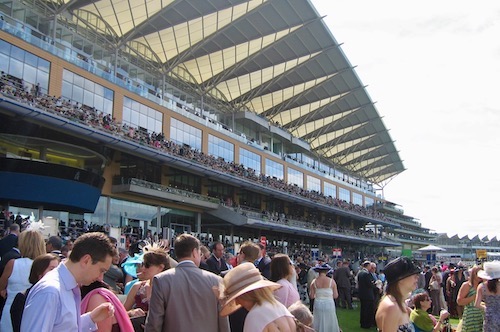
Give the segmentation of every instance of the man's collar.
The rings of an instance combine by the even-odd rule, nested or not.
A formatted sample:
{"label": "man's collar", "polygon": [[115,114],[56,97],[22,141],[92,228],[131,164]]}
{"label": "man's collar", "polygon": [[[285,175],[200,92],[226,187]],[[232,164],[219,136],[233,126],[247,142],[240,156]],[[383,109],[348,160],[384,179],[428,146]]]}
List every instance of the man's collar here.
{"label": "man's collar", "polygon": [[186,260],[179,261],[177,266],[183,265],[191,263],[191,264],[196,265],[191,259],[184,259]]}

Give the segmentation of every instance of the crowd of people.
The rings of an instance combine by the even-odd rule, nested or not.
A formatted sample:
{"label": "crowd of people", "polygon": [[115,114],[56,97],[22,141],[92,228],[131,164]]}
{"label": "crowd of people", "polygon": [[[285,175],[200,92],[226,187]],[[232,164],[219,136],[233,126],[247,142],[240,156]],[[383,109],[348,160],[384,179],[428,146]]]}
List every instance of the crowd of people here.
{"label": "crowd of people", "polygon": [[[500,316],[500,290],[497,285],[500,278],[500,262],[488,262],[468,267],[461,263],[453,264],[420,265],[405,257],[392,258],[387,263],[368,260],[361,263],[347,259],[336,259],[326,254],[313,256],[299,250],[287,255],[266,244],[247,241],[235,245],[235,255],[231,258],[222,242],[203,243],[193,235],[177,234],[171,248],[166,241],[139,241],[128,248],[118,246],[117,241],[102,232],[87,232],[66,243],[58,236],[44,238],[36,221],[23,231],[16,222],[10,225],[8,234],[0,240],[0,297],[3,301],[0,319],[0,331],[60,331],[64,330],[133,331],[273,331],[342,331],[337,316],[337,309],[351,310],[360,305],[360,328],[387,331],[450,331],[449,316],[460,319],[458,331],[498,331]],[[38,314],[42,306],[45,314]]]}
{"label": "crowd of people", "polygon": [[288,183],[281,179],[263,174],[259,174],[253,169],[237,163],[226,161],[222,158],[210,155],[184,144],[179,144],[173,141],[166,139],[163,133],[148,132],[124,123],[120,123],[109,114],[105,113],[81,103],[66,99],[45,94],[35,84],[30,88],[26,87],[22,80],[2,72],[0,83],[0,92],[9,97],[13,98],[17,101],[51,112],[80,123],[105,131],[150,147],[160,149],[165,153],[172,154],[209,167],[216,170],[253,181],[261,185],[266,186],[317,202],[372,218],[388,221],[389,219],[382,213],[373,208],[351,203],[335,197],[327,196],[320,192],[312,190],[306,190],[294,184]]}

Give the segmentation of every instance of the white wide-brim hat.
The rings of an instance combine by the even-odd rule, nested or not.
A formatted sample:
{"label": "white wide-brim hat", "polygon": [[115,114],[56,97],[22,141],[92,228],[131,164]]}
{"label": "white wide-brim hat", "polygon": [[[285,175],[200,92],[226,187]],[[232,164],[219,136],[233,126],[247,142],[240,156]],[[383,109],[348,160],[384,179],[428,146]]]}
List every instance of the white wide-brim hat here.
{"label": "white wide-brim hat", "polygon": [[236,303],[235,299],[240,296],[251,291],[261,288],[269,287],[273,291],[283,286],[282,285],[263,279],[259,270],[252,263],[246,262],[232,269],[224,276],[222,284],[216,289],[218,297],[221,302],[222,308],[220,312],[220,316],[227,316],[241,307],[242,306]]}
{"label": "white wide-brim hat", "polygon": [[482,270],[478,271],[478,277],[485,280],[500,279],[500,261],[494,261],[490,262],[485,262]]}

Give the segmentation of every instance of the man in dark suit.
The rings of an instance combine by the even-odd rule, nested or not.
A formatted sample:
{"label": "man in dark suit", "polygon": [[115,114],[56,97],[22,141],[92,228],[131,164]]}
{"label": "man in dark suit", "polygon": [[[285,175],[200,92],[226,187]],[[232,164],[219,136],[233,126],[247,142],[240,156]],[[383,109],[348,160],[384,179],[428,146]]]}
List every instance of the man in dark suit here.
{"label": "man in dark suit", "polygon": [[351,272],[349,268],[349,261],[343,261],[342,266],[335,270],[334,275],[334,279],[337,283],[338,293],[339,294],[338,299],[339,306],[343,308],[353,309],[352,305],[351,288],[351,282],[352,276]]}
{"label": "man in dark suit", "polygon": [[372,274],[369,269],[371,269],[371,261],[365,261],[362,265],[362,267],[358,273],[357,279],[358,281],[358,295],[360,302],[360,326],[365,329],[369,329],[376,326],[375,319],[375,292],[376,288],[375,281]]}
{"label": "man in dark suit", "polygon": [[153,280],[152,291],[146,323],[145,330],[151,332],[190,332],[194,331],[223,332],[230,332],[228,318],[219,316],[219,305],[217,297],[213,294],[213,287],[218,286],[222,281],[221,277],[215,275],[198,267],[201,259],[200,244],[198,239],[188,234],[181,234],[174,242],[175,253],[179,262],[177,266],[156,275]]}
{"label": "man in dark suit", "polygon": [[260,257],[256,260],[255,264],[261,273],[266,279],[270,280],[271,275],[270,268],[271,259],[266,255],[266,249],[264,245],[260,243],[259,242],[260,252]]}
{"label": "man in dark suit", "polygon": [[46,251],[47,253],[51,253],[56,255],[62,260],[66,258],[62,253],[61,251],[63,244],[62,239],[58,236],[50,236],[46,243]]}
{"label": "man in dark suit", "polygon": [[424,288],[425,290],[429,290],[429,286],[430,280],[432,276],[432,274],[431,269],[429,265],[425,265],[423,273],[424,273],[425,283]]}
{"label": "man in dark suit", "polygon": [[11,224],[9,228],[10,233],[2,239],[0,241],[0,258],[14,247],[17,247],[18,237],[18,236],[20,232],[20,228],[18,224]]}
{"label": "man in dark suit", "polygon": [[215,242],[212,247],[212,255],[208,258],[206,262],[208,266],[210,271],[218,275],[221,275],[221,272],[224,271],[228,270],[228,266],[223,258],[224,252],[224,248],[223,244],[219,242]]}

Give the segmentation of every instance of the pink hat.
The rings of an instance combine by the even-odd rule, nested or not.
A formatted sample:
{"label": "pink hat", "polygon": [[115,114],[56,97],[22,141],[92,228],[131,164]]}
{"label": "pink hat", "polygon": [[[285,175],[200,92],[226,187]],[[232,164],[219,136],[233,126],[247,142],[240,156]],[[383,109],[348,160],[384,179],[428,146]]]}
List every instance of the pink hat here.
{"label": "pink hat", "polygon": [[217,288],[220,302],[221,300],[222,309],[220,313],[221,316],[227,316],[241,307],[241,305],[235,303],[235,299],[240,296],[256,289],[267,287],[275,290],[281,287],[281,285],[264,279],[261,275],[259,270],[251,263],[245,262],[230,270],[223,278],[223,283]]}

